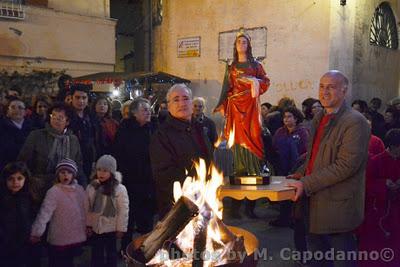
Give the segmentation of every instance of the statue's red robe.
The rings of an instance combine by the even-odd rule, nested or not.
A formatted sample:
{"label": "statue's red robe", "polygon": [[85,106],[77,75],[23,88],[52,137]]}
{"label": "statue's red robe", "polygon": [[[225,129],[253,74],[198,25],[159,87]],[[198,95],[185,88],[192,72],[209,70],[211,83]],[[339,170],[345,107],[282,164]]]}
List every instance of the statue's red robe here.
{"label": "statue's red robe", "polygon": [[[224,130],[225,137],[228,141],[230,131],[235,127],[235,135],[234,142],[254,153],[259,159],[263,159],[263,145],[261,135],[261,127],[259,95],[263,94],[269,88],[270,82],[261,64],[257,62],[250,63],[238,63],[230,65],[228,72],[228,86],[225,99],[220,99],[220,105],[215,109],[225,114],[226,120]],[[257,97],[252,97],[251,88],[251,84],[240,79],[243,76],[253,77],[257,78],[259,85],[259,91]]]}

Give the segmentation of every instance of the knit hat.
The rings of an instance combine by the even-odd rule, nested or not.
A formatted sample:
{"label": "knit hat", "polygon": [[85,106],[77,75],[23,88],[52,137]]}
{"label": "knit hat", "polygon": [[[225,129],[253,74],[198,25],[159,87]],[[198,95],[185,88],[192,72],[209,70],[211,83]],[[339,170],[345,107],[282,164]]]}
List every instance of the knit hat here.
{"label": "knit hat", "polygon": [[77,163],[76,165],[75,161],[68,158],[65,158],[58,162],[58,163],[55,170],[57,177],[61,170],[67,170],[72,173],[73,173],[74,177],[76,177],[78,172]]}
{"label": "knit hat", "polygon": [[117,164],[116,160],[113,156],[109,155],[102,155],[98,160],[96,164],[96,169],[97,169],[101,168],[109,171],[115,176],[117,169]]}

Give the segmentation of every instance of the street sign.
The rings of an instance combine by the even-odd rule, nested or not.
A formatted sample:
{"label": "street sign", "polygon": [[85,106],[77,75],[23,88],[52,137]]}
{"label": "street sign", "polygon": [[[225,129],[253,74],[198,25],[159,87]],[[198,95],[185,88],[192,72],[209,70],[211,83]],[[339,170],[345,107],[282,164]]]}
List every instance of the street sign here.
{"label": "street sign", "polygon": [[189,57],[200,57],[200,40],[201,40],[200,36],[196,36],[198,37],[181,38],[177,40],[177,54],[178,58]]}

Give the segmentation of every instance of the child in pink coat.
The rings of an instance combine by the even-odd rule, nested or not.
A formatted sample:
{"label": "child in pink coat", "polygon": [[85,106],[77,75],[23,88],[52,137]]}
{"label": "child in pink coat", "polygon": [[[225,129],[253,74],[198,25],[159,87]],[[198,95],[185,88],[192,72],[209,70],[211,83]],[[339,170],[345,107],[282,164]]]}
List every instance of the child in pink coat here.
{"label": "child in pink coat", "polygon": [[87,199],[84,189],[77,183],[76,178],[78,170],[76,163],[70,159],[63,159],[56,165],[56,184],[49,189],[42,204],[39,212],[32,227],[31,236],[31,242],[38,242],[46,229],[46,224],[50,221],[47,238],[49,245],[49,266],[53,267],[72,267],[74,257],[81,246],[86,240],[86,213]]}

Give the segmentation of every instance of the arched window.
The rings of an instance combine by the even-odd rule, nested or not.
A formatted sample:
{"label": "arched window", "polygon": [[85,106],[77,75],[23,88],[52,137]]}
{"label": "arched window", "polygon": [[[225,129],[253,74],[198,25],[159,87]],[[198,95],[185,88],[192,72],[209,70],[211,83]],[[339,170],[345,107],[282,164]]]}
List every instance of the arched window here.
{"label": "arched window", "polygon": [[388,2],[382,2],[375,10],[371,23],[370,34],[370,44],[387,48],[394,49],[398,49],[398,36],[396,22],[393,12]]}

